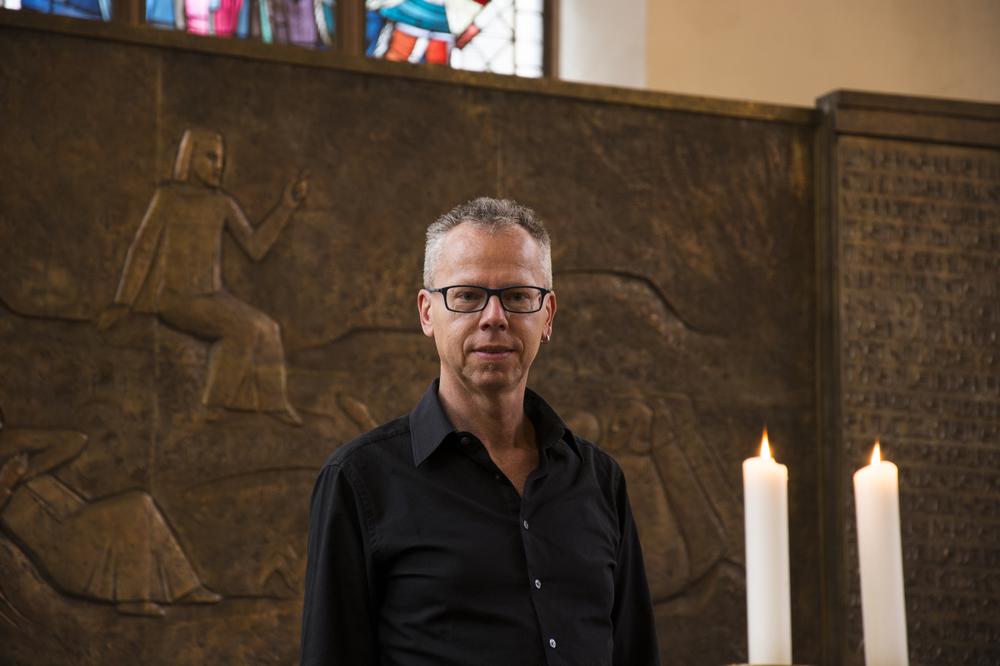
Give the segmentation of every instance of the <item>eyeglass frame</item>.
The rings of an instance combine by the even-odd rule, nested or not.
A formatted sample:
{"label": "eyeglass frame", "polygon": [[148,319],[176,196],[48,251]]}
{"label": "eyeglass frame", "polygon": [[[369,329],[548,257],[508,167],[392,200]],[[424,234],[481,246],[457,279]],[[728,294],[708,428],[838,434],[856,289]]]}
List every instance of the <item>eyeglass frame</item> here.
{"label": "eyeglass frame", "polygon": [[[516,285],[495,289],[478,285],[459,284],[438,288],[425,288],[430,293],[442,293],[444,303],[447,310],[459,314],[474,314],[485,310],[491,298],[495,295],[503,310],[508,313],[515,314],[533,314],[542,310],[547,295],[553,293],[553,290],[533,285]],[[447,290],[461,287],[479,289],[487,292],[482,307],[474,310],[455,310],[448,305]],[[503,292],[508,290],[525,288],[538,290],[541,294],[538,309],[527,311],[510,310],[504,303],[502,296]]]}

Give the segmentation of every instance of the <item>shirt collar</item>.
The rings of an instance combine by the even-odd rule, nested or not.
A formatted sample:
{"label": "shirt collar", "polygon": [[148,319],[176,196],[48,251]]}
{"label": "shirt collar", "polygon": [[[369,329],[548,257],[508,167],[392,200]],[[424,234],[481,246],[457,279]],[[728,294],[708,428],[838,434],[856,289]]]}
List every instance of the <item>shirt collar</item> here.
{"label": "shirt collar", "polygon": [[535,428],[536,440],[542,448],[555,448],[561,443],[569,447],[577,456],[582,458],[575,437],[555,411],[542,397],[530,389],[526,389],[524,404],[525,412]]}
{"label": "shirt collar", "polygon": [[438,397],[439,379],[435,379],[426,391],[409,417],[414,465],[418,466],[437,449],[447,436],[454,432],[454,428],[445,414]]}
{"label": "shirt collar", "polygon": [[[409,416],[409,420],[412,442],[412,453],[415,466],[422,464],[455,430],[444,412],[438,396],[439,379],[435,379]],[[535,427],[536,439],[542,447],[553,447],[561,442],[568,446],[577,456],[581,456],[575,437],[556,413],[537,393],[527,389],[525,395],[524,406],[526,414]]]}

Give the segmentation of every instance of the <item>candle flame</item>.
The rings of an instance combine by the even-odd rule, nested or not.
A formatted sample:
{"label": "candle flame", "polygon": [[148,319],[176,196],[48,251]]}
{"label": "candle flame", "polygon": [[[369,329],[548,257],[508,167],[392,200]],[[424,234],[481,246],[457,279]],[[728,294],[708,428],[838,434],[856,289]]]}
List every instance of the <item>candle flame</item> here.
{"label": "candle flame", "polygon": [[878,464],[881,460],[880,445],[880,441],[876,440],[872,453],[871,458],[871,464]]}
{"label": "candle flame", "polygon": [[760,451],[760,457],[763,459],[772,459],[772,457],[766,426],[763,431],[761,442]]}

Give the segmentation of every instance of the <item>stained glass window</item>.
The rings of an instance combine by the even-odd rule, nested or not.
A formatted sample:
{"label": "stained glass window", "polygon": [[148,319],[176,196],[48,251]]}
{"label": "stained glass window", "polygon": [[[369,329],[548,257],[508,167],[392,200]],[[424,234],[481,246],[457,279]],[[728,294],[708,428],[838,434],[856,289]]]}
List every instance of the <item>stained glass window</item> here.
{"label": "stained glass window", "polygon": [[334,45],[335,27],[335,0],[146,0],[146,23],[160,27],[181,30],[195,34],[258,39],[266,43],[287,43],[308,47],[328,47]]}
{"label": "stained glass window", "polygon": [[367,23],[368,55],[389,60],[446,65],[459,69],[538,77],[543,75],[543,0],[367,0],[368,18]]}
{"label": "stained glass window", "polygon": [[[0,8],[29,10],[106,21],[112,18],[112,3],[118,3],[118,20],[127,24],[142,23],[144,8],[146,25],[214,37],[251,39],[267,43],[284,43],[310,48],[329,48],[389,60],[442,65],[457,69],[536,77],[544,75],[545,16],[556,0],[0,0]],[[337,42],[338,21],[344,21],[341,32],[342,46]]]}
{"label": "stained glass window", "polygon": [[78,18],[109,21],[112,14],[111,0],[0,0],[0,7],[7,9],[35,11]]}

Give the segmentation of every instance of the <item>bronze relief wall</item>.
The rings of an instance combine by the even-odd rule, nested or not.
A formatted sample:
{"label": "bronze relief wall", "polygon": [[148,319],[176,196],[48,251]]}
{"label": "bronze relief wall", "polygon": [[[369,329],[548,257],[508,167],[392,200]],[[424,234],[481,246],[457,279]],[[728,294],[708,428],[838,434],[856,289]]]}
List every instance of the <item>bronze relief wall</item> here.
{"label": "bronze relief wall", "polygon": [[[409,410],[436,373],[436,355],[414,317],[427,222],[456,203],[483,194],[511,197],[536,208],[552,230],[559,309],[553,338],[530,382],[582,433],[613,453],[626,471],[646,556],[665,664],[728,663],[746,658],[740,461],[753,453],[766,423],[779,460],[789,466],[795,660],[833,665],[860,645],[850,605],[853,555],[844,523],[844,478],[872,430],[916,427],[907,389],[875,407],[863,377],[886,377],[867,328],[891,323],[911,350],[931,328],[930,307],[969,343],[924,355],[901,381],[916,381],[941,365],[961,366],[971,395],[938,397],[967,418],[951,430],[961,446],[935,448],[917,437],[899,460],[935,457],[959,476],[915,475],[914,488],[967,479],[969,491],[903,493],[904,511],[925,516],[904,526],[914,584],[911,625],[940,632],[995,632],[991,624],[959,621],[970,608],[992,608],[991,538],[990,525],[994,431],[990,334],[996,247],[973,248],[958,283],[978,290],[967,297],[915,295],[895,283],[873,290],[867,264],[884,261],[898,223],[872,208],[844,220],[843,262],[830,267],[816,250],[814,187],[832,178],[852,205],[865,207],[855,190],[906,164],[869,163],[888,150],[935,163],[942,147],[895,146],[906,137],[874,137],[870,128],[837,144],[838,172],[827,172],[828,147],[813,148],[818,118],[811,112],[471,77],[378,65],[339,66],[292,49],[268,52],[140,31],[122,42],[68,22],[63,34],[34,30],[25,18],[0,22],[0,165],[0,503],[0,660],[12,663],[293,663],[297,657],[307,506],[316,470],[330,452],[360,432]],[[968,192],[994,192],[992,147],[965,140],[947,157],[988,165]],[[817,316],[817,292],[837,301],[843,329]],[[969,204],[992,239],[994,200]],[[935,663],[933,650],[913,635],[914,663]],[[901,279],[917,279],[916,257],[899,253]],[[952,575],[988,591],[948,594]],[[929,606],[943,599],[955,612],[937,625]],[[913,225],[933,245],[943,221]],[[952,663],[983,663],[994,655],[985,647]],[[836,348],[844,366],[816,368]],[[935,547],[963,542],[946,563]],[[920,541],[930,529],[952,536]]]}
{"label": "bronze relief wall", "polygon": [[[535,207],[552,228],[560,310],[554,339],[532,381],[580,431],[615,453],[628,474],[647,558],[667,663],[739,660],[744,637],[739,459],[751,453],[765,420],[784,460],[792,462],[796,548],[812,552],[812,248],[810,128],[804,122],[773,122],[312,68],[6,29],[0,48],[10,112],[23,120],[2,130],[2,163],[19,165],[4,178],[0,274],[4,483],[13,492],[2,511],[3,647],[8,661],[188,663],[289,663],[296,658],[308,497],[317,467],[336,446],[378,422],[406,412],[437,372],[433,345],[421,335],[414,315],[425,227],[437,213],[481,193],[513,197]],[[806,556],[796,570],[796,609],[815,612],[815,556]],[[802,653],[815,654],[815,631],[805,624],[796,627]]]}

